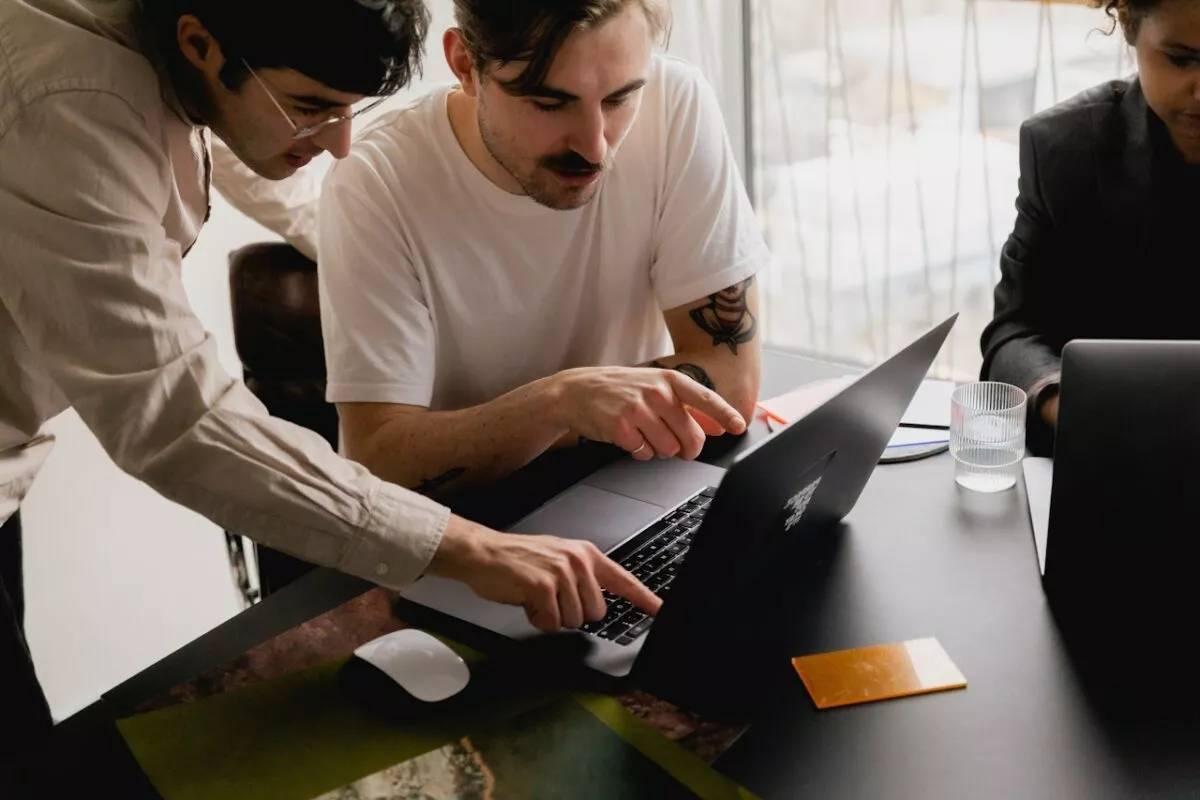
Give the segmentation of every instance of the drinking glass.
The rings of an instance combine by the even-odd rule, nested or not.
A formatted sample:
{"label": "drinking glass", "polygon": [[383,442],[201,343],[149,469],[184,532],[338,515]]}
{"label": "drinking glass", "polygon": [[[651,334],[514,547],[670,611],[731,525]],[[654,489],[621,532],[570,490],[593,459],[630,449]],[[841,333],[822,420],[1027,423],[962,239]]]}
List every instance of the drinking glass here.
{"label": "drinking glass", "polygon": [[950,448],[955,461],[955,481],[964,488],[978,492],[991,493],[1007,490],[1015,485],[1025,450],[1026,393],[1018,387],[998,382],[975,382],[957,387],[953,393],[950,438]]}

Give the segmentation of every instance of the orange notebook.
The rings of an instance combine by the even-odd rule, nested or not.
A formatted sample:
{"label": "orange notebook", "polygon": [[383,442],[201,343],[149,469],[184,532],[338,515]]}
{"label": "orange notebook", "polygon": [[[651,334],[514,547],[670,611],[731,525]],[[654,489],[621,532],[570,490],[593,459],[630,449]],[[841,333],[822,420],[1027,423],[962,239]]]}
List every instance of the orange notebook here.
{"label": "orange notebook", "polygon": [[965,688],[967,684],[966,679],[935,638],[924,638],[893,644],[874,646],[794,658],[792,663],[817,707],[823,709],[928,693]]}

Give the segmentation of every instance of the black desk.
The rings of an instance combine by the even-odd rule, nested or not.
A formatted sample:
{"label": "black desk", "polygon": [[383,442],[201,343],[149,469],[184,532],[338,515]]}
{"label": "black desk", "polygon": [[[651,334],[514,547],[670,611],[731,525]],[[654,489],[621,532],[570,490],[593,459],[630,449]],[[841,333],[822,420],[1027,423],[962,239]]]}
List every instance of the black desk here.
{"label": "black desk", "polygon": [[[817,712],[790,666],[781,664],[773,707],[715,766],[764,798],[804,797],[891,798],[1063,798],[1200,797],[1200,736],[1180,723],[1132,723],[1112,717],[1083,691],[1040,587],[1023,489],[991,497],[973,496],[955,489],[951,456],[879,468],[850,518],[837,554],[791,599],[797,606],[790,640],[797,655],[936,635],[966,676],[970,686],[964,691]],[[1149,687],[1171,700],[1170,686]]]}
{"label": "black desk", "polygon": [[[954,485],[950,456],[879,468],[842,532],[835,553],[783,599],[790,616],[788,639],[795,655],[936,635],[969,679],[968,690],[817,713],[788,663],[771,676],[773,703],[716,767],[765,798],[1017,798],[1200,797],[1200,738],[1193,724],[1128,724],[1110,716],[1084,691],[1059,636],[1041,590],[1023,489],[988,498],[961,493]],[[323,569],[245,613],[110,692],[106,700],[118,710],[188,678],[359,593],[367,584]],[[771,351],[765,359],[764,397],[807,381],[842,374],[845,369]],[[523,488],[517,506],[533,507],[571,478],[558,469],[540,474],[536,466],[516,482]],[[521,511],[514,507],[497,514],[498,519]],[[1194,681],[1185,663],[1180,678]],[[1170,699],[1170,685],[1155,688]],[[1164,661],[1181,654],[1167,650]]]}
{"label": "black desk", "polygon": [[[968,690],[818,712],[788,664],[781,664],[770,709],[716,766],[764,798],[800,797],[975,798],[1061,798],[1200,797],[1200,727],[1195,720],[1129,719],[1115,713],[1083,686],[1042,592],[1023,485],[996,496],[973,495],[954,486],[952,457],[947,454],[926,461],[879,467],[843,530],[837,552],[786,599],[792,606],[791,630],[786,633],[796,655],[936,635],[969,680]],[[1162,684],[1145,687],[1170,704],[1172,668],[1178,680],[1195,680],[1188,665],[1167,666]],[[785,371],[799,377],[808,365],[771,360],[772,379]],[[1168,644],[1160,656],[1165,666],[1174,661],[1175,648]]]}

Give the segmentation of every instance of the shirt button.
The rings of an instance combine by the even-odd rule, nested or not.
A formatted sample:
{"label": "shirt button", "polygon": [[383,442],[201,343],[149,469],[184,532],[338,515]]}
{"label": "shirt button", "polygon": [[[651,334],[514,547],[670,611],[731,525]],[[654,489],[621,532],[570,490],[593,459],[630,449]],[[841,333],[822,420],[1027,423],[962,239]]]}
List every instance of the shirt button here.
{"label": "shirt button", "polygon": [[380,577],[386,576],[389,571],[389,566],[385,563],[378,563],[375,569],[375,574]]}

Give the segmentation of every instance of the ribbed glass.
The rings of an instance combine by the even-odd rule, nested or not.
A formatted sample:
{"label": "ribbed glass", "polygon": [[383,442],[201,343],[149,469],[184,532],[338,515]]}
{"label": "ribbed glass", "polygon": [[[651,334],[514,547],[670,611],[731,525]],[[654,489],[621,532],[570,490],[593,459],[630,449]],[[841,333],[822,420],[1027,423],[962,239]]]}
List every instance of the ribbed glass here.
{"label": "ribbed glass", "polygon": [[1015,486],[1025,448],[1025,417],[1026,393],[1018,387],[996,382],[977,382],[960,386],[952,394],[950,445],[955,462],[955,481],[964,488],[980,492],[998,492]]}

